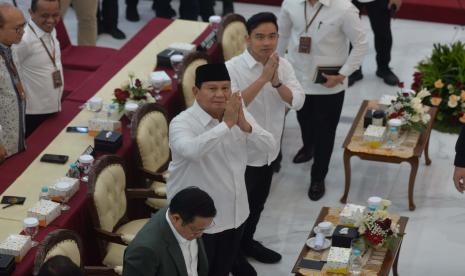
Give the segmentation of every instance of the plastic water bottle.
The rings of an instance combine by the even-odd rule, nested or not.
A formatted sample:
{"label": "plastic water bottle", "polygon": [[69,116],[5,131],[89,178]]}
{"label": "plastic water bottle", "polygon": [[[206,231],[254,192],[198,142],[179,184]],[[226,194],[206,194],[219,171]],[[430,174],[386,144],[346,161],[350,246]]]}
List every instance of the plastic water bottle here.
{"label": "plastic water bottle", "polygon": [[361,251],[358,249],[352,249],[352,254],[350,264],[349,271],[351,274],[352,275],[361,275],[362,269],[362,262]]}
{"label": "plastic water bottle", "polygon": [[39,196],[39,200],[43,200],[41,199],[48,200],[49,198],[49,188],[47,186],[43,186],[41,189],[40,195]]}

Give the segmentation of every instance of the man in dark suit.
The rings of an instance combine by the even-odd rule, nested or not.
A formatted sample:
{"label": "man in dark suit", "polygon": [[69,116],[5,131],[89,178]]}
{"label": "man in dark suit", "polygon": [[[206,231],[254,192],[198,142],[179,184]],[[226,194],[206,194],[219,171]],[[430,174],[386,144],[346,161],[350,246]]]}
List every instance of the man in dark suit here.
{"label": "man in dark suit", "polygon": [[172,199],[168,208],[164,208],[158,211],[138,233],[125,251],[124,257],[123,274],[125,276],[208,276],[208,262],[204,246],[201,237],[204,231],[213,225],[213,219],[217,213],[213,200],[207,193],[196,187],[189,187],[177,193]]}
{"label": "man in dark suit", "polygon": [[465,127],[462,127],[461,132],[456,143],[456,154],[454,162],[455,167],[454,174],[453,178],[456,189],[461,193],[464,193],[465,189]]}

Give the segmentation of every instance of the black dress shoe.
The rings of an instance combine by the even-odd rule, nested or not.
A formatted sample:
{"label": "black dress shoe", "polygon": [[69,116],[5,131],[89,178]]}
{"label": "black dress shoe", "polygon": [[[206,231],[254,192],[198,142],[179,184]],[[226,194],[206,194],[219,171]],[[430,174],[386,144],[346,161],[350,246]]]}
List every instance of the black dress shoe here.
{"label": "black dress shoe", "polygon": [[101,29],[101,33],[105,33],[110,34],[113,38],[118,39],[126,39],[126,35],[120,29],[116,28],[112,30]]}
{"label": "black dress shoe", "polygon": [[134,22],[138,22],[140,19],[139,12],[138,14],[137,6],[127,6],[126,9],[126,19],[129,21]]}
{"label": "black dress shoe", "polygon": [[348,81],[348,85],[349,87],[353,85],[356,82],[363,79],[363,75],[361,70],[357,70],[349,76]]}
{"label": "black dress shoe", "polygon": [[323,196],[325,193],[325,184],[324,180],[322,181],[312,181],[309,188],[308,192],[308,196],[312,201],[316,201],[323,197]]}
{"label": "black dress shoe", "polygon": [[257,276],[257,273],[253,266],[251,265],[245,257],[243,253],[240,252],[236,258],[236,259],[232,267],[232,272],[231,270],[232,275],[237,276]]}
{"label": "black dress shoe", "polygon": [[392,86],[395,86],[399,84],[399,79],[389,68],[387,69],[379,69],[376,71],[376,75],[384,80],[385,83]]}
{"label": "black dress shoe", "polygon": [[300,163],[304,163],[309,161],[313,158],[313,154],[312,152],[308,152],[303,146],[298,152],[294,158],[293,159],[293,163],[299,164]]}
{"label": "black dress shoe", "polygon": [[270,264],[276,263],[280,261],[282,257],[280,254],[262,245],[260,242],[253,240],[251,244],[246,248],[244,248],[244,251],[246,255],[255,259],[260,262]]}

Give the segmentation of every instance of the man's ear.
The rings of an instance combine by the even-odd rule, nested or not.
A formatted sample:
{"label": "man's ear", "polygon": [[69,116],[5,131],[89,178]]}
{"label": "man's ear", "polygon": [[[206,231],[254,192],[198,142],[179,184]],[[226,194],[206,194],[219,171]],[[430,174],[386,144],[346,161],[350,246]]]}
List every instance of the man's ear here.
{"label": "man's ear", "polygon": [[251,39],[250,35],[246,34],[248,35],[245,35],[245,40],[248,47],[249,47],[251,43]]}
{"label": "man's ear", "polygon": [[192,88],[192,91],[195,97],[196,97],[199,91],[199,88],[194,85]]}

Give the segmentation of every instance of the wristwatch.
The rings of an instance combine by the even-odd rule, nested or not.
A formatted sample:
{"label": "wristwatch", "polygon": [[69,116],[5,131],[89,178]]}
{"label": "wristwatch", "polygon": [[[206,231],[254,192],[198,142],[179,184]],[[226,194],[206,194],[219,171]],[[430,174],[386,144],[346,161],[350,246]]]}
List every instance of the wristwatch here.
{"label": "wristwatch", "polygon": [[272,83],[272,87],[277,89],[282,86],[282,84],[280,81],[277,85],[273,85]]}

